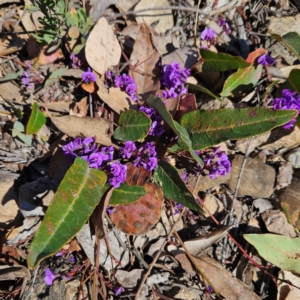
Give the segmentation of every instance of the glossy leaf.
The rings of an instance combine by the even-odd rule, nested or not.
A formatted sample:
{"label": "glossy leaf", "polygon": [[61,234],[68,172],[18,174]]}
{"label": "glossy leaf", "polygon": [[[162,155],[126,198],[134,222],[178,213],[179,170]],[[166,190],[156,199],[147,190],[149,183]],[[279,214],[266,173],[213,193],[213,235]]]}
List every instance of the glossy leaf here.
{"label": "glossy leaf", "polygon": [[292,238],[284,236],[273,234],[243,234],[244,238],[252,245],[254,246],[262,257],[269,262],[282,269],[300,274],[300,237]]}
{"label": "glossy leaf", "polygon": [[282,36],[278,34],[272,33],[271,35],[276,41],[281,42],[300,60],[300,35],[296,32],[290,32]]}
{"label": "glossy leaf", "polygon": [[18,137],[19,138],[24,142],[30,146],[31,146],[32,140],[32,135],[28,135],[24,134],[24,130],[25,130],[24,126],[21,122],[17,121],[14,124],[12,132],[12,136],[14,137]]}
{"label": "glossy leaf", "polygon": [[161,186],[164,196],[176,202],[180,203],[186,207],[193,210],[197,211],[202,212],[201,208],[197,203],[194,197],[186,185],[182,180],[176,168],[171,165],[167,162],[163,160],[161,160],[158,165],[154,173],[154,181]]}
{"label": "glossy leaf", "polygon": [[42,223],[38,229],[29,250],[28,259],[28,267],[33,268],[37,266],[41,260],[52,255],[61,249],[82,227],[88,219],[108,187],[106,183],[107,177],[103,171],[89,168],[87,163],[81,158],[76,158],[74,163],[67,172],[58,189],[46,213]]}
{"label": "glossy leaf", "polygon": [[210,110],[200,110],[191,112],[184,115],[181,120],[181,125],[186,129],[190,136],[193,148],[197,150],[213,146],[223,141],[241,139],[265,133],[274,128],[285,124],[297,116],[297,110],[276,110],[259,107],[254,108],[232,109]]}
{"label": "glossy leaf", "polygon": [[290,73],[288,78],[279,88],[276,93],[278,97],[281,97],[281,91],[284,89],[289,89],[293,91],[298,91],[296,92],[300,93],[300,70],[298,69],[293,69]]}
{"label": "glossy leaf", "polygon": [[128,110],[121,114],[119,120],[119,127],[115,130],[114,134],[114,138],[121,141],[136,141],[142,139],[146,137],[150,129],[151,123],[151,119],[147,117],[145,113],[133,110]]}
{"label": "glossy leaf", "polygon": [[34,134],[38,132],[45,123],[46,125],[46,118],[42,112],[40,111],[39,111],[37,102],[34,102],[32,106],[32,111],[29,120],[27,124],[26,130],[26,134]]}
{"label": "glossy leaf", "polygon": [[248,67],[240,69],[235,73],[228,77],[224,84],[223,89],[220,95],[224,97],[227,97],[233,94],[231,93],[237,89],[240,91],[253,87],[259,80],[261,76],[262,69],[262,65],[257,65],[256,69],[253,65],[248,66]]}
{"label": "glossy leaf", "polygon": [[201,49],[200,52],[201,56],[204,60],[204,63],[202,68],[203,72],[216,72],[232,70],[248,67],[250,64],[247,62],[242,58],[238,56],[233,56],[228,54],[222,53],[216,53],[212,51]]}
{"label": "glossy leaf", "polygon": [[175,121],[167,110],[165,105],[160,98],[159,98],[155,96],[150,96],[147,102],[149,106],[156,109],[160,114],[164,120],[178,136],[179,138],[182,142],[187,148],[192,156],[202,168],[204,164],[200,157],[197,155],[192,147],[192,144],[189,136],[186,130],[186,129],[181,126]]}
{"label": "glossy leaf", "polygon": [[122,204],[126,204],[136,202],[138,199],[146,194],[145,189],[143,186],[131,186],[124,184],[122,184],[118,189],[114,189],[111,196],[109,203],[109,204],[113,205]]}
{"label": "glossy leaf", "polygon": [[216,99],[220,101],[222,101],[219,97],[214,94],[209,90],[198,84],[199,85],[189,84],[188,83],[188,87],[189,89],[199,91],[207,94],[215,99]]}

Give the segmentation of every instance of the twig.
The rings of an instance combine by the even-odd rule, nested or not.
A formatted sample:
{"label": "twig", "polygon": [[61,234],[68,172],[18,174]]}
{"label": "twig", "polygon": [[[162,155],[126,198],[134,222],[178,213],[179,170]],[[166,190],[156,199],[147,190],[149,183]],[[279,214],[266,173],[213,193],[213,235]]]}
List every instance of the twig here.
{"label": "twig", "polygon": [[181,218],[184,213],[186,209],[185,206],[182,210],[180,215],[177,220],[173,225],[169,233],[165,239],[159,250],[157,252],[153,260],[149,266],[149,268],[146,273],[143,277],[140,283],[139,287],[137,291],[134,299],[137,300],[139,299],[139,295],[143,286],[143,285],[150,274],[153,267],[159,257],[165,246],[168,241],[173,233],[177,224]]}
{"label": "twig", "polygon": [[196,40],[197,33],[198,17],[199,9],[201,2],[201,0],[198,0],[198,4],[197,9],[195,21],[194,34],[194,46],[196,46],[197,38]]}
{"label": "twig", "polygon": [[134,15],[140,14],[140,13],[152,11],[168,10],[187,11],[185,12],[197,13],[197,12],[205,16],[212,16],[220,14],[230,9],[235,6],[239,6],[240,0],[233,0],[226,5],[216,10],[210,12],[206,12],[197,8],[192,7],[176,6],[165,6],[148,8],[134,11],[129,11],[116,14],[115,15],[106,17],[107,21],[115,20],[116,19],[123,16]]}
{"label": "twig", "polygon": [[247,160],[251,151],[250,152],[251,147],[250,147],[254,138],[255,137],[251,137],[247,147],[243,162],[240,169],[237,180],[236,184],[233,198],[232,205],[229,216],[229,224],[230,226],[232,222],[232,218],[234,207],[235,202],[237,198],[238,191],[240,184],[242,176],[242,174],[244,170]]}

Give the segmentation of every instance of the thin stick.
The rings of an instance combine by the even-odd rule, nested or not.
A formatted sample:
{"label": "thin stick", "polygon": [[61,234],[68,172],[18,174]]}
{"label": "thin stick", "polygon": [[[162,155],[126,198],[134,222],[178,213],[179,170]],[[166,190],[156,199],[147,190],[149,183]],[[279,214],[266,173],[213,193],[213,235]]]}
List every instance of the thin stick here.
{"label": "thin stick", "polygon": [[238,191],[240,184],[242,176],[243,171],[244,171],[247,160],[251,151],[250,152],[251,147],[250,147],[254,138],[255,137],[251,137],[247,147],[244,159],[239,172],[235,188],[234,195],[232,203],[232,205],[229,216],[230,216],[229,220],[229,224],[230,226],[232,222],[232,218],[234,207],[235,202],[237,198]]}
{"label": "thin stick", "polygon": [[198,4],[197,9],[195,21],[194,34],[194,46],[196,46],[196,41],[197,41],[196,37],[197,33],[198,17],[199,9],[201,2],[201,0],[198,0]]}
{"label": "thin stick", "polygon": [[177,220],[173,225],[169,233],[165,239],[159,250],[157,252],[153,260],[149,266],[149,268],[143,277],[137,291],[134,299],[137,300],[139,299],[139,295],[141,291],[143,285],[150,274],[156,262],[164,248],[166,244],[170,238],[174,231],[177,224],[186,210],[185,206],[182,210],[180,215]]}

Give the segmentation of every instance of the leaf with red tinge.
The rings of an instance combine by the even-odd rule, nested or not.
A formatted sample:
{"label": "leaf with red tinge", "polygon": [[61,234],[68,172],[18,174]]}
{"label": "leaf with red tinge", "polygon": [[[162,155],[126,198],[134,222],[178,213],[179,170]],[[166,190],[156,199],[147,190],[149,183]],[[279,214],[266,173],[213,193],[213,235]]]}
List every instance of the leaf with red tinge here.
{"label": "leaf with red tinge", "polygon": [[253,65],[250,65],[249,67],[238,69],[238,71],[227,78],[223,87],[223,90],[220,95],[224,97],[227,97],[231,95],[234,90],[239,89],[239,91],[245,90],[245,89],[253,87],[259,80],[261,77],[262,69],[262,65],[257,65],[256,69]]}
{"label": "leaf with red tinge", "polygon": [[39,111],[37,102],[34,102],[32,106],[32,111],[28,122],[26,128],[26,133],[27,135],[32,134],[34,134],[38,132],[46,122],[46,118],[42,112],[40,111]]}
{"label": "leaf with red tinge", "polygon": [[[183,116],[181,120],[181,124],[187,131],[191,140],[193,149],[198,150],[216,145],[224,141],[245,138],[265,133],[274,128],[285,124],[297,116],[297,110],[276,110],[260,107],[252,107],[254,108],[232,109],[210,110],[199,110],[188,113]],[[178,144],[184,149],[188,149],[182,143]]]}
{"label": "leaf with red tinge", "polygon": [[163,204],[164,197],[161,189],[157,185],[153,183],[145,184],[145,189],[147,194],[143,196],[137,201],[130,204],[118,205],[110,216],[112,221],[117,227],[121,231],[130,235],[142,235],[148,232],[159,220],[161,215]]}
{"label": "leaf with red tinge", "polygon": [[43,259],[52,255],[61,249],[82,227],[92,213],[98,203],[109,186],[106,182],[108,178],[103,171],[89,168],[87,163],[81,158],[76,158],[74,163],[67,172],[64,178],[60,184],[56,193],[34,238],[29,250],[27,262],[29,268],[34,268]]}
{"label": "leaf with red tinge", "polygon": [[249,63],[254,63],[257,58],[264,54],[266,54],[266,50],[262,48],[259,48],[249,54],[246,60]]}

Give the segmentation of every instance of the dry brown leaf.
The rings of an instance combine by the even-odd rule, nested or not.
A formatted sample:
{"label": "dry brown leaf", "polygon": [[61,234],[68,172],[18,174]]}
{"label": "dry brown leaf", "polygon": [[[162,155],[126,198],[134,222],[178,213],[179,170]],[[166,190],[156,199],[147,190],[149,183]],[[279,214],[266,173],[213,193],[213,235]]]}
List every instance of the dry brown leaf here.
{"label": "dry brown leaf", "polygon": [[96,24],[89,35],[85,48],[86,57],[89,64],[92,68],[100,74],[104,75],[105,71],[109,68],[118,64],[121,56],[121,49],[117,39],[111,26],[103,16]]}
{"label": "dry brown leaf", "polygon": [[45,107],[50,110],[61,112],[66,113],[64,112],[69,112],[70,102],[61,101],[59,102],[42,103],[38,103],[38,106]]}
{"label": "dry brown leaf", "polygon": [[93,93],[95,90],[95,86],[94,82],[90,82],[92,83],[82,83],[81,86],[83,89],[84,90],[89,93]]}
{"label": "dry brown leaf", "polygon": [[70,115],[74,115],[80,117],[85,117],[87,114],[87,97],[85,97],[79,101],[72,104],[70,110]]}
{"label": "dry brown leaf", "polygon": [[155,93],[159,90],[160,86],[160,69],[159,64],[160,56],[153,44],[153,34],[152,30],[148,25],[144,23],[141,26],[136,39],[131,57],[132,64],[136,65],[131,72],[137,86],[137,93],[141,96],[142,100],[146,101],[151,94],[155,95]]}
{"label": "dry brown leaf", "polygon": [[90,218],[91,223],[92,222],[95,232],[96,237],[100,240],[105,236],[104,224],[103,222],[105,217],[106,211],[107,206],[111,197],[113,190],[113,188],[106,193],[104,199],[102,199],[93,212]]}
{"label": "dry brown leaf", "polygon": [[173,17],[172,12],[171,10],[151,11],[149,8],[153,8],[160,6],[169,6],[169,2],[166,0],[141,0],[135,7],[135,11],[147,8],[148,9],[149,9],[149,13],[141,13],[136,15],[136,20],[138,24],[140,24],[144,22],[150,25],[157,21],[158,21],[158,23],[155,27],[155,31],[158,33],[164,33],[168,30],[172,28],[174,25]]}
{"label": "dry brown leaf", "polygon": [[129,96],[126,92],[120,90],[120,88],[110,87],[108,90],[106,86],[103,79],[97,76],[96,84],[97,84],[99,88],[97,92],[98,95],[101,99],[103,101],[113,110],[117,113],[119,114],[127,110],[132,109],[136,110],[137,106],[133,103]]}
{"label": "dry brown leaf", "polygon": [[108,146],[112,145],[110,137],[108,133],[113,122],[102,118],[97,119],[89,117],[84,117],[80,118],[75,116],[63,116],[61,117],[51,117],[52,121],[59,130],[63,132],[69,136],[74,138],[79,136],[90,137],[95,137],[97,143],[99,143],[103,145]]}
{"label": "dry brown leaf", "polygon": [[232,276],[232,274],[224,268],[215,260],[206,256],[206,255],[202,254],[199,258],[194,258],[197,264],[205,273],[205,274],[217,291],[220,294],[228,300],[260,300],[261,298],[252,291],[245,286],[240,280]]}
{"label": "dry brown leaf", "polygon": [[210,247],[210,246],[218,241],[226,235],[228,231],[232,226],[226,226],[226,227],[219,229],[208,234],[207,235],[198,237],[188,241],[185,241],[184,244],[187,249],[192,255],[197,256]]}
{"label": "dry brown leaf", "polygon": [[3,265],[4,266],[0,266],[0,281],[7,280],[14,280],[17,278],[23,278],[30,279],[31,277],[29,270],[25,267],[20,265],[19,266],[15,266]]}

